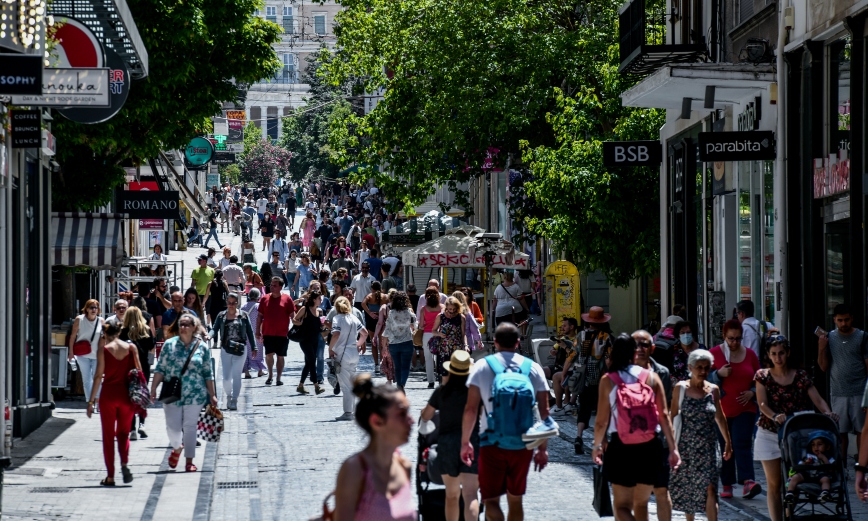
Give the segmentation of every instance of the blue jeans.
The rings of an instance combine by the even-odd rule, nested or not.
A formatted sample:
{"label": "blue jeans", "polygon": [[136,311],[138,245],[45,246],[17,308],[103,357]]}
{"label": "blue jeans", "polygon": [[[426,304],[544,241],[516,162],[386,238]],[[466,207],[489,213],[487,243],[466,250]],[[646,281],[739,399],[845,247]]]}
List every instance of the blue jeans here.
{"label": "blue jeans", "polygon": [[324,361],[325,339],[320,335],[318,344],[316,352],[316,372],[317,382],[323,382]]}
{"label": "blue jeans", "polygon": [[298,298],[297,289],[293,286],[297,273],[288,272],[286,274],[287,286],[290,292],[290,296],[295,299]]}
{"label": "blue jeans", "polygon": [[[754,431],[753,427],[756,420],[756,414],[752,412],[746,412],[734,417],[726,418],[732,442],[733,456],[728,461],[724,460],[721,470],[721,480],[724,486],[731,486],[737,483],[742,484],[746,481],[755,479],[752,444]],[[723,438],[718,431],[718,437],[722,453],[725,444]]]}
{"label": "blue jeans", "polygon": [[389,345],[389,352],[393,360],[395,368],[395,380],[398,386],[404,387],[409,376],[410,370],[410,366],[414,350],[413,341],[408,341]]}
{"label": "blue jeans", "polygon": [[217,236],[217,231],[216,226],[211,228],[207,237],[204,242],[204,247],[207,247],[208,243],[212,237],[213,237],[216,242],[217,242],[218,246],[222,248],[223,247],[219,242],[219,240]]}

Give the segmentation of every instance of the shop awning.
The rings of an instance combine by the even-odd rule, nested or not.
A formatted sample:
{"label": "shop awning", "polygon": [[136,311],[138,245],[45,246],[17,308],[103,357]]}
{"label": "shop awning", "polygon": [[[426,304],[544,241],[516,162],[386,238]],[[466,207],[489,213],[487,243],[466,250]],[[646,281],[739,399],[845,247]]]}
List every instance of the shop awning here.
{"label": "shop awning", "polygon": [[79,266],[86,266],[97,269],[108,269],[118,267],[126,257],[124,249],[125,240],[123,222],[124,214],[104,213],[52,212],[52,223],[53,265],[74,267]]}
{"label": "shop awning", "polygon": [[715,109],[722,109],[738,100],[757,94],[776,81],[776,75],[772,65],[755,65],[747,63],[699,63],[695,64],[681,64],[664,67],[620,95],[624,106],[681,110],[683,98],[689,98],[695,101],[694,110],[703,107],[706,86],[716,86],[715,99]]}
{"label": "shop awning", "polygon": [[[434,268],[484,268],[485,264],[482,252],[477,252],[471,258],[470,250],[475,241],[474,237],[485,231],[481,228],[469,225],[465,225],[447,230],[445,235],[410,249],[402,253],[402,262],[407,266]],[[511,255],[495,255],[492,267],[506,269],[530,269],[530,257],[522,252],[515,252]]]}

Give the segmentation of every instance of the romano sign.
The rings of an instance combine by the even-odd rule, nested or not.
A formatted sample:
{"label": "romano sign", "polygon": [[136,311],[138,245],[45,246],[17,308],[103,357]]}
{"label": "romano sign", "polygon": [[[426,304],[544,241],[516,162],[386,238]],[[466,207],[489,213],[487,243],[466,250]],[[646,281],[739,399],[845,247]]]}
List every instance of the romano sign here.
{"label": "romano sign", "polygon": [[177,219],[179,215],[179,191],[133,191],[117,190],[117,212],[127,214],[130,218],[139,219]]}
{"label": "romano sign", "polygon": [[704,132],[699,134],[699,157],[700,161],[712,162],[717,161],[739,161],[774,160],[776,156],[774,131],[743,131],[741,132]]}

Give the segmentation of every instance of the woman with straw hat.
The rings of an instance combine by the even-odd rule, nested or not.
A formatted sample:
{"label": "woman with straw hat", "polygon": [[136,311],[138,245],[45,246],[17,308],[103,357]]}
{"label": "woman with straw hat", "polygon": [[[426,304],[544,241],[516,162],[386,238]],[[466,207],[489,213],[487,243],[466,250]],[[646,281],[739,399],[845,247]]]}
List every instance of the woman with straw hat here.
{"label": "woman with straw hat", "polygon": [[460,456],[462,428],[462,419],[467,399],[467,380],[473,362],[468,351],[457,350],[452,353],[450,360],[442,364],[448,375],[441,386],[435,390],[421,414],[422,421],[429,421],[433,418],[435,411],[439,410],[438,455],[443,482],[446,488],[446,519],[459,519],[459,497],[464,496],[464,519],[478,519],[479,507],[477,494],[479,489],[477,464],[479,447],[478,424],[474,426],[474,430],[471,439],[475,452],[471,467],[464,464]]}

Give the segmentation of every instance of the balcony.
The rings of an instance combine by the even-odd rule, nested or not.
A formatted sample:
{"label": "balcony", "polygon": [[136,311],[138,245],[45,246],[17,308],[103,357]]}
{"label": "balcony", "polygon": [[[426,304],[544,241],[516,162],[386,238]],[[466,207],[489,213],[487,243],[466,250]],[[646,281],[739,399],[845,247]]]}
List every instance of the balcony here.
{"label": "balcony", "polygon": [[[620,61],[619,72],[623,75],[644,77],[667,65],[702,61],[708,56],[708,51],[701,28],[692,26],[702,19],[701,13],[685,13],[680,19],[668,12],[672,24],[669,39],[672,43],[667,43],[666,14],[663,9],[656,9],[648,5],[654,3],[648,0],[632,0],[624,5],[619,12],[619,33]],[[675,30],[679,26],[680,31]]]}

